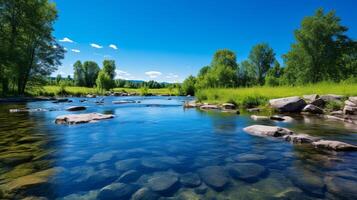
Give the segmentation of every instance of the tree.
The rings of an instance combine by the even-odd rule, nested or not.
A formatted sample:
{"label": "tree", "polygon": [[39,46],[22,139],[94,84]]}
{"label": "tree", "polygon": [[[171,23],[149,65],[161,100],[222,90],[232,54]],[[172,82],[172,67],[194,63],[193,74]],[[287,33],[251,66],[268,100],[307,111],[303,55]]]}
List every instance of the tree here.
{"label": "tree", "polygon": [[184,94],[187,95],[192,95],[192,97],[195,93],[195,89],[196,79],[194,76],[191,75],[187,78],[186,78],[182,84],[182,88],[181,88]]}
{"label": "tree", "polygon": [[325,80],[332,80],[337,81],[341,79],[342,70],[346,68],[342,64],[346,64],[342,61],[346,51],[353,43],[345,34],[348,29],[340,24],[340,19],[336,16],[334,11],[325,14],[323,9],[318,9],[314,16],[305,17],[302,21],[300,29],[295,31],[295,38],[296,42],[292,45],[291,50],[283,56],[286,67],[284,79],[290,84],[296,84],[313,83]]}
{"label": "tree", "polygon": [[111,80],[114,80],[116,74],[115,71],[116,67],[115,65],[115,61],[113,60],[104,60],[103,63],[103,69],[105,73],[107,73]]}
{"label": "tree", "polygon": [[80,86],[84,86],[86,85],[85,74],[84,68],[81,62],[81,60],[80,62],[79,60],[75,62],[73,66],[74,72],[74,77],[75,85]]}
{"label": "tree", "polygon": [[112,86],[112,81],[110,77],[104,70],[100,70],[100,71],[97,77],[96,82],[97,87],[102,91],[105,90],[109,90]]}
{"label": "tree", "polygon": [[38,82],[42,82],[44,78],[54,72],[61,63],[60,61],[63,57],[64,53],[64,49],[56,41],[52,35],[53,29],[53,24],[57,17],[57,12],[54,4],[46,0],[29,1],[21,0],[0,0],[0,38],[1,44],[0,59],[0,77],[3,87],[7,91],[9,82],[17,87],[17,93],[21,95],[25,93],[27,84],[34,85]]}
{"label": "tree", "polygon": [[62,77],[59,73],[56,78],[56,84],[59,85],[61,80],[62,80]]}
{"label": "tree", "polygon": [[279,62],[277,61],[274,62],[274,67],[269,69],[265,78],[265,84],[269,86],[276,86],[280,85],[280,78],[282,77],[284,70],[283,72],[283,68],[281,68]]}
{"label": "tree", "polygon": [[85,86],[88,87],[93,87],[95,85],[98,74],[100,70],[98,64],[92,61],[86,61],[83,63],[83,67],[85,76]]}
{"label": "tree", "polygon": [[263,85],[266,74],[271,67],[273,63],[275,60],[275,54],[272,48],[270,48],[268,44],[264,43],[260,44],[258,44],[253,47],[250,53],[249,57],[249,61],[251,69],[248,69],[252,72],[254,72],[258,84]]}

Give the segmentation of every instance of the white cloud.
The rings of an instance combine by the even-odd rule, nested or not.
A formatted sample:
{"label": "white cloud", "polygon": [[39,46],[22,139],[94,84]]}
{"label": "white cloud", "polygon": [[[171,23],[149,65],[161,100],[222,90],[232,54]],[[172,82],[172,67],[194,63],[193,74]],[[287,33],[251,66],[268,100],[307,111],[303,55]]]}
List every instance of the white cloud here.
{"label": "white cloud", "polygon": [[171,79],[177,79],[179,76],[177,74],[169,73],[166,77],[166,78]]}
{"label": "white cloud", "polygon": [[117,50],[118,49],[116,45],[112,44],[110,44],[109,47],[115,50]]}
{"label": "white cloud", "polygon": [[81,50],[75,49],[71,49],[72,52],[79,53],[80,51]]}
{"label": "white cloud", "polygon": [[127,79],[125,80],[133,78],[133,76],[131,76],[131,74],[125,71],[119,70],[115,70],[116,74],[116,78],[119,79]]}
{"label": "white cloud", "polygon": [[59,71],[58,74],[59,75],[63,76],[66,75],[63,71]]}
{"label": "white cloud", "polygon": [[94,48],[100,49],[104,47],[94,43],[91,43],[90,46]]}
{"label": "white cloud", "polygon": [[74,41],[66,37],[62,38],[64,39],[59,40],[60,42],[64,42],[73,43]]}
{"label": "white cloud", "polygon": [[148,76],[150,77],[148,78],[157,78],[157,77],[162,75],[162,73],[158,71],[148,71],[144,73]]}

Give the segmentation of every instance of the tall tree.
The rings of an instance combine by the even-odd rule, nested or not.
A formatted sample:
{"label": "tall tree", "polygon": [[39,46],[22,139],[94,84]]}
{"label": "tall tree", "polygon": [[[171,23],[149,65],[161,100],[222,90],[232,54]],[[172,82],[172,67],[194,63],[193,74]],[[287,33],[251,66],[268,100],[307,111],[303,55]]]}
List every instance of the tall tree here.
{"label": "tall tree", "polygon": [[80,62],[79,60],[75,62],[73,66],[74,72],[74,80],[76,85],[79,86],[84,86],[86,85],[85,74],[84,68],[81,62],[81,60]]}
{"label": "tall tree", "polygon": [[116,67],[115,62],[114,60],[104,60],[103,63],[103,68],[104,72],[108,74],[111,80],[114,80],[116,74],[115,71]]}
{"label": "tall tree", "polygon": [[275,54],[273,50],[268,44],[264,43],[260,44],[258,44],[253,47],[250,53],[249,57],[250,67],[252,67],[250,71],[254,71],[258,84],[263,85],[266,74],[271,67],[275,60]]}
{"label": "tall tree", "polygon": [[100,70],[98,64],[92,61],[86,61],[83,63],[83,67],[85,76],[85,82],[87,87],[93,87],[95,85],[98,74]]}
{"label": "tall tree", "polygon": [[345,66],[338,66],[342,58],[347,47],[351,45],[351,40],[346,35],[347,27],[340,25],[340,19],[336,16],[334,11],[325,14],[323,9],[318,9],[314,16],[305,17],[302,21],[300,29],[295,31],[295,38],[296,42],[292,45],[291,50],[283,56],[286,66],[286,73],[285,78],[289,84],[299,84],[311,82],[315,83],[316,82],[326,80],[334,80],[336,81],[340,79],[341,70]]}

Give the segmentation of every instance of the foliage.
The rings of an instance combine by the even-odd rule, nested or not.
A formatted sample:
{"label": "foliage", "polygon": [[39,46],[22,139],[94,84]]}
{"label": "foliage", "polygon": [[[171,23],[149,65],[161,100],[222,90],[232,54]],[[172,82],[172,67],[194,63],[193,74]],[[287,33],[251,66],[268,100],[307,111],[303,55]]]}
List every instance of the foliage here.
{"label": "foliage", "polygon": [[149,94],[149,88],[146,86],[144,86],[140,88],[140,95],[143,96],[148,96]]}
{"label": "foliage", "polygon": [[330,111],[335,111],[342,110],[344,105],[343,102],[339,101],[328,101],[325,106],[326,109]]}
{"label": "foliage", "polygon": [[277,86],[281,84],[280,82],[280,78],[283,76],[284,70],[284,69],[280,67],[280,65],[278,61],[275,61],[274,63],[274,67],[269,69],[265,78],[265,84],[269,86]]}
{"label": "foliage", "polygon": [[113,60],[104,60],[103,63],[103,68],[104,72],[108,75],[111,80],[114,80],[116,74],[115,72],[116,68],[115,61]]}
{"label": "foliage", "polygon": [[104,69],[102,71],[101,69],[96,80],[96,84],[97,88],[101,91],[108,90],[113,86],[112,80],[111,78]]}
{"label": "foliage", "polygon": [[192,95],[192,97],[195,93],[195,90],[196,78],[192,75],[187,78],[186,78],[182,84],[182,90],[184,95]]}
{"label": "foliage", "polygon": [[93,61],[85,61],[83,64],[84,73],[85,81],[85,86],[87,87],[91,87],[95,86],[95,84],[98,74],[100,70],[100,69],[97,63]]}
{"label": "foliage", "polygon": [[74,77],[75,85],[78,86],[85,86],[86,84],[85,76],[85,72],[82,64],[79,60],[75,62],[73,66],[74,72]]}

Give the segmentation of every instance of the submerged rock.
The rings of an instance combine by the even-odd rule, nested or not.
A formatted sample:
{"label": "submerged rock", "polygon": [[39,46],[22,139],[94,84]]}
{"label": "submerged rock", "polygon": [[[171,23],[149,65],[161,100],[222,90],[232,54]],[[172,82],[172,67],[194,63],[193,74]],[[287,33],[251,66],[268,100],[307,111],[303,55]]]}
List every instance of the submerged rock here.
{"label": "submerged rock", "polygon": [[287,141],[294,143],[310,143],[320,140],[319,138],[307,135],[308,134],[294,134],[292,135],[288,135],[284,136],[284,139]]}
{"label": "submerged rock", "polygon": [[312,104],[309,104],[305,106],[302,111],[305,112],[307,112],[313,114],[323,114],[323,110],[319,107]]}
{"label": "submerged rock", "polygon": [[356,181],[338,177],[326,177],[325,180],[327,187],[327,191],[338,197],[342,199],[357,199],[356,185]]}
{"label": "submerged rock", "polygon": [[321,176],[312,172],[308,170],[295,167],[292,167],[287,170],[287,175],[293,183],[295,185],[306,192],[315,196],[319,197],[323,197],[325,188],[325,184]]}
{"label": "submerged rock", "polygon": [[193,173],[188,173],[184,174],[180,176],[180,180],[181,184],[187,187],[197,187],[201,184],[201,180],[199,176],[197,174]]}
{"label": "submerged rock", "polygon": [[124,200],[129,200],[134,192],[136,192],[138,188],[136,185],[120,183],[113,183],[107,186],[106,186],[100,190],[97,198],[100,200],[119,200],[117,199]]}
{"label": "submerged rock", "polygon": [[229,167],[229,171],[232,177],[234,178],[243,180],[249,182],[254,182],[258,180],[266,171],[265,167],[264,166],[253,163],[237,163],[230,166]]}
{"label": "submerged rock", "polygon": [[320,148],[324,148],[332,150],[341,151],[357,150],[357,146],[342,142],[338,141],[326,140],[320,140],[312,143],[315,147]]}
{"label": "submerged rock", "polygon": [[121,160],[116,162],[115,164],[115,168],[120,171],[136,170],[142,167],[141,162],[139,159],[135,158],[130,158],[132,159]]}
{"label": "submerged rock", "polygon": [[148,188],[144,188],[146,187],[142,188],[135,192],[132,197],[132,200],[155,200],[159,199],[159,195],[152,191]]}
{"label": "submerged rock", "polygon": [[138,171],[134,170],[130,170],[124,173],[118,178],[117,182],[128,183],[136,181],[141,175]]}
{"label": "submerged rock", "polygon": [[94,154],[87,162],[90,163],[97,163],[109,161],[113,156],[113,152],[109,151],[110,152],[102,152]]}
{"label": "submerged rock", "polygon": [[173,193],[178,189],[177,186],[179,179],[177,175],[173,173],[167,172],[164,172],[160,173],[154,174],[154,176],[148,180],[148,184],[149,188],[155,192],[156,192],[160,193],[164,195],[168,195]]}
{"label": "submerged rock", "polygon": [[118,101],[112,101],[113,104],[125,104],[132,103],[136,103],[136,101],[132,100],[122,100]]}
{"label": "submerged rock", "polygon": [[273,99],[269,100],[269,103],[271,107],[279,111],[280,112],[299,112],[303,109],[306,104],[306,103],[302,98],[295,96],[293,97],[281,98],[277,99]]}
{"label": "submerged rock", "polygon": [[109,119],[114,117],[114,115],[109,114],[91,113],[88,113],[84,114],[74,114],[58,116],[55,121],[56,124],[75,124],[92,122],[96,122],[100,120]]}
{"label": "submerged rock", "polygon": [[84,106],[72,106],[65,109],[68,111],[77,111],[86,110],[86,107]]}
{"label": "submerged rock", "polygon": [[229,183],[229,179],[228,175],[226,171],[223,167],[219,166],[209,166],[199,170],[199,174],[202,180],[209,186],[218,191],[222,191],[228,184]]}
{"label": "submerged rock", "polygon": [[280,137],[286,135],[290,135],[294,133],[290,130],[286,128],[282,128],[277,126],[256,125],[253,125],[242,129],[246,132],[252,135],[259,136],[263,136]]}
{"label": "submerged rock", "polygon": [[257,154],[245,153],[246,154],[241,154],[236,156],[235,158],[234,156],[234,160],[241,162],[250,162],[266,160],[267,157],[264,155]]}

